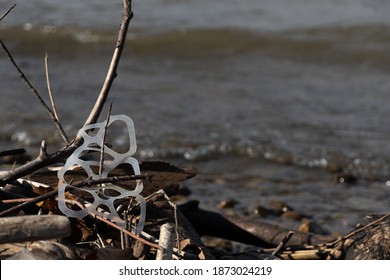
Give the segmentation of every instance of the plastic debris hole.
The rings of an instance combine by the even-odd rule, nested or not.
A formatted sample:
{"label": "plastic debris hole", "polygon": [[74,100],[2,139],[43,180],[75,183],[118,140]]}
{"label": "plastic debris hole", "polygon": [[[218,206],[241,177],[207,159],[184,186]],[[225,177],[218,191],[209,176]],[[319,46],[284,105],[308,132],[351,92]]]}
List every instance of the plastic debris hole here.
{"label": "plastic debris hole", "polygon": [[70,185],[66,185],[65,188],[66,195],[69,195],[73,198],[71,199],[78,198],[82,198],[83,202],[86,203],[93,204],[95,201],[95,199],[93,195],[91,195],[91,193],[81,188],[74,188],[74,187]]}
{"label": "plastic debris hole", "polygon": [[86,180],[89,179],[89,176],[85,170],[80,168],[77,166],[75,166],[75,168],[67,170],[65,172],[63,176],[63,181],[67,182],[71,182],[73,184],[81,182]]}
{"label": "plastic debris hole", "polygon": [[110,145],[112,150],[120,154],[127,153],[129,150],[123,147],[132,147],[136,145],[135,140],[135,138],[132,138],[133,132],[129,132],[129,124],[124,122],[120,120],[115,120],[111,122],[107,129],[106,134],[106,139],[105,141],[107,146]]}
{"label": "plastic debris hole", "polygon": [[[99,149],[98,147],[97,150],[91,149],[89,148],[88,152],[84,154],[80,155],[80,159],[86,161],[96,161],[100,162],[102,156],[100,147]],[[110,154],[105,152],[103,154],[103,158],[104,162],[111,162],[116,159]]]}

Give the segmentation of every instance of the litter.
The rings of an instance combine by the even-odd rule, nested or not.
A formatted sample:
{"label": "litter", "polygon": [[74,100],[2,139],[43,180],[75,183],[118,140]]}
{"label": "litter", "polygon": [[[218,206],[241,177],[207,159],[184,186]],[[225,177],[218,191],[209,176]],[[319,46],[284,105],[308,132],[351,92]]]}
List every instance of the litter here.
{"label": "litter", "polygon": [[[75,188],[72,183],[66,181],[65,176],[66,172],[78,167],[84,170],[88,179],[99,179],[108,178],[110,172],[122,164],[127,164],[132,167],[134,175],[140,175],[140,168],[137,160],[133,157],[137,148],[133,121],[127,115],[116,115],[110,117],[108,125],[105,122],[88,125],[79,130],[78,134],[83,140],[82,145],[76,149],[73,153],[67,160],[65,164],[58,172],[58,178],[63,182],[59,185],[58,192],[58,204],[59,208],[66,216],[80,219],[90,214],[100,216],[110,220],[125,228],[127,223],[120,217],[115,208],[115,201],[134,197],[138,200],[140,209],[140,216],[135,234],[140,234],[144,226],[146,211],[146,205],[144,197],[140,194],[143,189],[143,184],[141,180],[136,180],[136,185],[134,190],[128,190],[111,183],[98,185],[90,187]],[[104,134],[109,126],[115,122],[124,122],[126,127],[129,138],[129,148],[123,153],[118,152],[108,146],[104,142],[104,159],[101,172],[94,171],[92,167],[99,167],[101,161],[94,159],[82,158],[90,153],[101,152],[102,141]],[[76,191],[71,193],[84,201],[83,209],[77,210],[69,208],[66,199],[66,191]]]}

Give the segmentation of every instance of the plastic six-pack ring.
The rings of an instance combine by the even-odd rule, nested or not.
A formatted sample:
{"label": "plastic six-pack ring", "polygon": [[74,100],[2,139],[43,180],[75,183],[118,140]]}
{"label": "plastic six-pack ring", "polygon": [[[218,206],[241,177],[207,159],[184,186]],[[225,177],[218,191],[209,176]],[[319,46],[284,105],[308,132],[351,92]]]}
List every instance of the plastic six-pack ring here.
{"label": "plastic six-pack ring", "polygon": [[[81,219],[90,214],[100,216],[110,220],[124,228],[126,227],[126,223],[119,215],[115,208],[115,203],[117,200],[130,199],[134,197],[138,200],[140,207],[140,216],[137,227],[136,234],[140,233],[144,227],[146,206],[144,198],[140,193],[143,189],[143,184],[141,180],[136,180],[136,185],[134,190],[128,190],[111,183],[85,187],[77,188],[71,185],[71,182],[67,182],[65,178],[66,172],[71,170],[75,167],[82,168],[85,172],[89,180],[108,178],[110,172],[122,164],[127,164],[132,167],[134,175],[140,175],[140,168],[137,160],[132,157],[135,153],[137,148],[133,121],[128,116],[122,115],[116,115],[109,118],[109,123],[105,122],[92,124],[85,126],[79,130],[78,134],[83,140],[82,145],[77,148],[67,160],[65,164],[58,172],[58,178],[63,182],[59,185],[58,192],[58,205],[60,210],[67,216]],[[118,152],[110,148],[104,142],[104,159],[101,172],[96,172],[96,168],[101,165],[100,160],[84,157],[90,153],[98,153],[102,151],[101,147],[104,136],[108,129],[115,122],[124,122],[128,135],[130,141],[128,149],[123,153]],[[82,199],[83,194],[89,197],[81,210],[75,210],[67,206],[66,191],[72,191],[82,197],[78,197]]]}

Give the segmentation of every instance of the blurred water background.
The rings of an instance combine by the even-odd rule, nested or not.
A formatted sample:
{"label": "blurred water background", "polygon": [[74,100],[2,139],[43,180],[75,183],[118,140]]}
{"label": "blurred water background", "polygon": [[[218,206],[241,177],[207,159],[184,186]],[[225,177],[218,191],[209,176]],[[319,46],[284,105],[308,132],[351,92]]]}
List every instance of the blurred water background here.
{"label": "blurred water background", "polygon": [[[208,1],[202,0],[159,0],[139,1],[133,0],[134,17],[131,21],[127,44],[110,97],[113,102],[113,114],[126,114],[132,118],[136,127],[139,160],[162,159],[182,167],[196,166],[200,174],[183,185],[192,191],[192,198],[201,200],[200,207],[216,210],[218,202],[227,199],[236,199],[235,210],[257,218],[255,208],[272,206],[275,200],[283,201],[299,212],[306,214],[330,232],[346,232],[368,213],[384,213],[389,211],[390,179],[390,2],[382,0],[239,0]],[[0,24],[0,36],[30,80],[46,98],[47,94],[44,64],[45,52],[49,57],[51,83],[61,121],[71,138],[84,122],[100,89],[110,61],[120,22],[123,1],[71,0],[19,0],[16,7]],[[52,152],[64,144],[42,108],[29,92],[3,53],[0,58],[0,150],[24,147],[34,157],[42,139],[46,140]],[[270,221],[295,228],[302,222],[281,217],[267,217]],[[15,2],[0,0],[0,15]],[[118,133],[115,144],[121,145],[125,139]]]}

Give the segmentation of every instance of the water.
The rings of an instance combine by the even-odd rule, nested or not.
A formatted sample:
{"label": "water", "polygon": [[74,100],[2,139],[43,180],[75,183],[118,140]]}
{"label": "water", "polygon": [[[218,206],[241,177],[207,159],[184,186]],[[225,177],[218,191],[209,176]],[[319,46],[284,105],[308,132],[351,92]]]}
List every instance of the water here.
{"label": "water", "polygon": [[[310,216],[328,230],[346,232],[360,219],[369,213],[384,213],[389,211],[390,145],[389,109],[390,75],[390,4],[380,0],[309,1],[297,0],[261,1],[257,0],[225,1],[212,4],[208,1],[151,0],[134,2],[134,18],[131,23],[127,44],[110,97],[113,101],[113,114],[128,114],[134,121],[137,132],[139,159],[163,159],[180,166],[194,165],[200,170],[198,176],[184,184],[194,192],[190,198],[199,199],[202,207],[215,210],[217,202],[231,197],[238,201],[237,210],[248,215],[256,205],[268,206],[272,200],[283,200],[297,210]],[[61,121],[71,138],[85,120],[99,91],[110,60],[120,21],[121,1],[113,4],[103,1],[38,1],[19,1],[17,7],[0,23],[0,36],[31,81],[46,99],[46,84],[44,70],[44,56],[48,51],[51,82]],[[48,117],[26,88],[4,55],[0,55],[1,114],[0,119],[0,150],[24,147],[34,155],[42,139],[46,139],[52,152],[63,145]],[[328,170],[340,170],[358,179],[352,184],[335,183],[337,175]],[[297,228],[298,222],[270,217],[271,222]],[[13,4],[8,1],[0,1],[0,14]],[[119,134],[115,144],[119,145],[124,141]]]}

